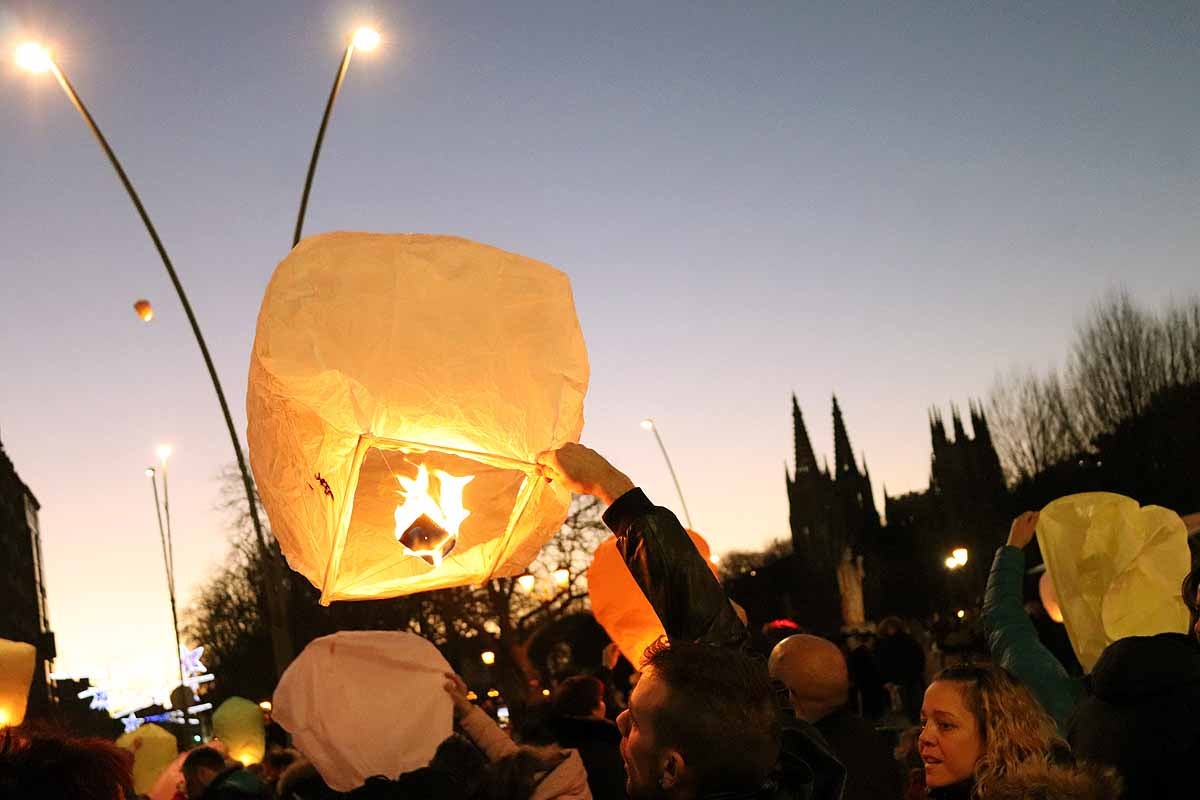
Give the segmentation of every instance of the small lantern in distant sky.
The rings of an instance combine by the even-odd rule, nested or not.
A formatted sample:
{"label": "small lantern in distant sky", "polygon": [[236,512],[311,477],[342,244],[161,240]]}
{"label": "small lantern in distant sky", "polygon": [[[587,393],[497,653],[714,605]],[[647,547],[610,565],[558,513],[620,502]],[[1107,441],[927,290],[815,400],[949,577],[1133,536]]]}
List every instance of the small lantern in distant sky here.
{"label": "small lantern in distant sky", "polygon": [[[662,623],[630,572],[617,548],[615,537],[609,537],[597,547],[587,577],[593,615],[635,668],[640,669],[645,650],[665,633]],[[688,530],[689,537],[716,577],[716,568],[712,563],[709,545],[699,534]]]}
{"label": "small lantern in distant sky", "polygon": [[154,316],[154,311],[151,302],[145,299],[140,299],[134,303],[134,308],[140,319],[145,322],[150,322]]}
{"label": "small lantern in distant sky", "polygon": [[247,766],[261,762],[265,752],[265,721],[262,708],[256,703],[242,697],[232,697],[217,707],[212,716],[213,734],[225,744],[230,757]]}
{"label": "small lantern in distant sky", "polygon": [[24,720],[27,701],[37,657],[36,648],[30,644],[0,638],[0,728],[20,725]]}
{"label": "small lantern in distant sky", "polygon": [[1082,668],[1089,673],[1106,646],[1125,637],[1189,632],[1189,612],[1181,597],[1180,587],[1191,566],[1187,528],[1177,512],[1158,506],[1140,506],[1136,500],[1115,493],[1094,492],[1072,495],[1055,500],[1039,512],[1037,537],[1071,643]]}
{"label": "small lantern in distant sky", "polygon": [[333,233],[304,239],[274,272],[261,307],[249,374],[247,404],[250,458],[262,500],[288,563],[321,590],[321,602],[388,597],[520,575],[565,518],[570,493],[540,478],[536,455],[578,439],[590,370],[567,276],[548,265],[477,243],[446,236]]}
{"label": "small lantern in distant sky", "polygon": [[117,739],[116,745],[133,753],[133,779],[135,792],[140,795],[148,794],[160,776],[172,763],[178,755],[178,746],[175,736],[156,724],[150,723],[141,726]]}

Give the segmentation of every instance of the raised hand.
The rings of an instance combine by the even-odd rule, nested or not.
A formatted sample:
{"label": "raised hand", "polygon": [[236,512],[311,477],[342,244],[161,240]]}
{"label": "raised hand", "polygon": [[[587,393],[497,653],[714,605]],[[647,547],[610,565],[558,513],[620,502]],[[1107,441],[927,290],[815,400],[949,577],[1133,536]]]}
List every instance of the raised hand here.
{"label": "raised hand", "polygon": [[603,502],[610,505],[618,498],[634,487],[632,481],[596,452],[578,443],[569,443],[555,451],[546,451],[538,456],[538,464],[542,466],[545,477],[559,483],[572,492],[596,496]]}
{"label": "raised hand", "polygon": [[1031,542],[1034,537],[1039,516],[1039,512],[1027,511],[1014,519],[1011,526],[1007,545],[1023,549]]}

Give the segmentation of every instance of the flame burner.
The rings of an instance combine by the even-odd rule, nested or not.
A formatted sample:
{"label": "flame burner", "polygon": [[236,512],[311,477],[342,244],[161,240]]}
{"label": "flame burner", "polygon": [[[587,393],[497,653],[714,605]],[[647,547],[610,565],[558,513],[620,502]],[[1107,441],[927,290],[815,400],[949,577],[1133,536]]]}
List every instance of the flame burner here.
{"label": "flame burner", "polygon": [[419,556],[432,566],[436,566],[453,551],[457,542],[457,537],[444,529],[428,516],[423,514],[399,536],[399,541],[410,554]]}

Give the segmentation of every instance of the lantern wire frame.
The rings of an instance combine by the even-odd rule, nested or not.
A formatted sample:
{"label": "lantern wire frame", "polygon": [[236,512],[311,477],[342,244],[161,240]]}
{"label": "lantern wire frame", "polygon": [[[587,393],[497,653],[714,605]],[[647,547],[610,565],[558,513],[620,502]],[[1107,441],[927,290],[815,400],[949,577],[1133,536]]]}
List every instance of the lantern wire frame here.
{"label": "lantern wire frame", "polygon": [[[348,500],[343,506],[338,520],[331,551],[326,566],[319,602],[324,606],[339,598],[341,588],[336,585],[346,547],[355,504],[353,500],[360,478],[363,464],[370,449],[398,451],[407,456],[434,453],[456,456],[486,466],[523,473],[525,477],[518,488],[509,519],[498,546],[489,570],[493,572],[498,569],[511,541],[515,529],[525,513],[543,469],[536,463],[478,451],[419,442],[366,435],[360,435],[343,493]],[[452,552],[446,556],[446,561],[452,561],[457,557]]]}

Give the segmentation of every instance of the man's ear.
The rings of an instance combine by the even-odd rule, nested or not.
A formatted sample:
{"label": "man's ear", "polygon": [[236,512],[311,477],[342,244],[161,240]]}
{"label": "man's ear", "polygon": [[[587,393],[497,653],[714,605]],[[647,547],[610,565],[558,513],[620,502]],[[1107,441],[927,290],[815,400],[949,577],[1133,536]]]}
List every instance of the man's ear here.
{"label": "man's ear", "polygon": [[662,766],[662,775],[660,779],[660,785],[662,789],[667,790],[678,787],[683,783],[686,765],[682,754],[675,750],[671,749],[664,754]]}

